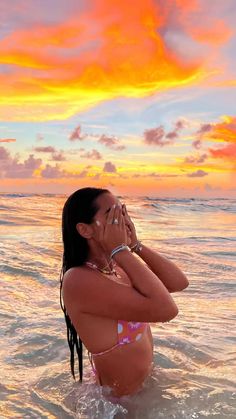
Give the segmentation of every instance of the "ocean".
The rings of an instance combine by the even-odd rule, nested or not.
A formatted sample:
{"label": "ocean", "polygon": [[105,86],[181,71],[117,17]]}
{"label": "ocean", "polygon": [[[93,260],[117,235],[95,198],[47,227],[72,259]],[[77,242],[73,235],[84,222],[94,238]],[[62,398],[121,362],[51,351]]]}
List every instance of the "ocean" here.
{"label": "ocean", "polygon": [[59,278],[62,252],[61,233],[61,211],[67,196],[46,194],[6,194],[0,194],[0,285],[1,293],[0,314],[1,318],[0,329],[1,336],[0,359],[0,418],[7,418],[137,418],[144,419],[231,418],[236,418],[236,321],[236,199],[163,198],[156,196],[120,197],[121,202],[125,202],[135,224],[139,239],[145,244],[168,258],[178,265],[188,277],[190,284],[186,290],[172,295],[179,308],[179,315],[168,323],[151,324],[154,341],[154,358],[155,366],[143,389],[137,395],[123,397],[116,403],[107,400],[95,382],[87,356],[84,349],[84,381],[80,385],[78,373],[76,383],[70,374],[69,351],[66,338],[66,328],[63,314],[59,302]]}

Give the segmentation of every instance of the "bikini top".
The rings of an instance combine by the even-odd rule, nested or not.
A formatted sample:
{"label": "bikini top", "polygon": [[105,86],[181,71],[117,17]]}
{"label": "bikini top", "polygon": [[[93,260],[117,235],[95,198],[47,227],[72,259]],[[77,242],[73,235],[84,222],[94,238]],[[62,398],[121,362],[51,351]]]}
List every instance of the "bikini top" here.
{"label": "bikini top", "polygon": [[107,353],[111,351],[117,347],[122,345],[129,344],[136,341],[140,340],[149,323],[145,322],[129,322],[122,320],[118,320],[117,325],[117,331],[118,339],[117,344],[106,350],[98,353],[91,353],[91,355],[96,356],[98,356]]}

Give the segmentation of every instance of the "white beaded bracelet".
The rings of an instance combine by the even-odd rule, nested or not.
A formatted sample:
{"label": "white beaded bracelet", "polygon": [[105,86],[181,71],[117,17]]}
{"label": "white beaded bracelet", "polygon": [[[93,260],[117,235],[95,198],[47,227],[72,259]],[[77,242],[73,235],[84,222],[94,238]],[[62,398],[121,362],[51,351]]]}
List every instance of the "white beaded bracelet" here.
{"label": "white beaded bracelet", "polygon": [[111,260],[114,256],[114,255],[120,251],[125,250],[129,250],[129,247],[126,245],[123,244],[116,247],[116,248],[112,250],[110,258]]}

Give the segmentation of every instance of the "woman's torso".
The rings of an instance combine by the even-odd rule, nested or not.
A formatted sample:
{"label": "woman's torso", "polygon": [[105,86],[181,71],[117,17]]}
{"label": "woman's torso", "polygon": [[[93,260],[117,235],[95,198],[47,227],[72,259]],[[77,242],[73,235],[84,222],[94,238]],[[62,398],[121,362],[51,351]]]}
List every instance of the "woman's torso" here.
{"label": "woman's torso", "polygon": [[[122,335],[119,336],[120,327],[117,320],[97,316],[86,313],[77,312],[77,317],[71,319],[80,337],[88,351],[95,356],[92,356],[101,384],[113,388],[115,395],[131,394],[139,387],[150,372],[152,367],[153,357],[153,343],[152,336],[149,324],[136,323],[140,333],[136,334],[131,331],[130,339],[125,339],[125,334],[123,334],[123,344],[118,345],[119,340],[122,341]],[[106,276],[108,280],[114,280],[124,284],[124,286],[131,286],[130,280],[126,274],[120,267],[116,266],[116,270],[119,274],[120,278],[113,276]],[[130,326],[127,322],[120,321],[119,324]],[[70,307],[67,307],[68,314],[70,315]],[[135,322],[130,322],[135,326]]]}

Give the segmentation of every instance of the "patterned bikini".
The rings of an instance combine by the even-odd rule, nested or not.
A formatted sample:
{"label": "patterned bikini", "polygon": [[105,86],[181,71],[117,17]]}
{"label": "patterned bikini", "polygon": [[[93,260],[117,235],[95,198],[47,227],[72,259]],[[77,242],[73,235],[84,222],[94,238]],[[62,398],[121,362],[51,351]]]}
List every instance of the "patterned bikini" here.
{"label": "patterned bikini", "polygon": [[121,320],[118,320],[117,324],[117,328],[118,340],[117,344],[106,350],[98,353],[90,353],[88,350],[88,356],[94,373],[97,377],[100,384],[101,385],[101,381],[98,373],[94,365],[93,361],[93,357],[96,357],[107,353],[120,346],[132,343],[132,342],[139,341],[141,338],[146,329],[149,324],[150,323],[142,322],[129,322]]}

